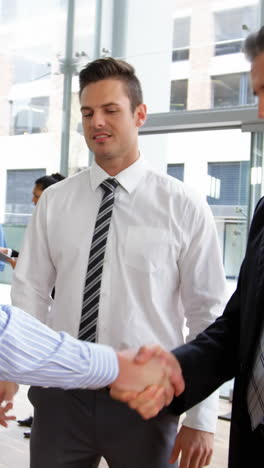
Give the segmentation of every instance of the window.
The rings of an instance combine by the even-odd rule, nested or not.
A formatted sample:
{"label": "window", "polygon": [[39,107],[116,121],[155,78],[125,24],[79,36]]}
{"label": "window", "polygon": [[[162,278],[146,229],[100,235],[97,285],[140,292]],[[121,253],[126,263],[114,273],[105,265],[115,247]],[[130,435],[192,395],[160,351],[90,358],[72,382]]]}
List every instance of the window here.
{"label": "window", "polygon": [[8,23],[8,22],[12,21],[17,12],[17,0],[12,0],[6,1],[2,0],[1,2],[0,0],[0,22]]}
{"label": "window", "polygon": [[31,134],[36,133],[47,132],[47,123],[49,108],[49,97],[45,96],[39,97],[32,97],[29,101],[23,100],[16,101],[12,103],[13,123],[13,135],[21,135],[27,133]]}
{"label": "window", "polygon": [[184,181],[184,164],[168,164],[167,167],[167,173],[171,176],[181,181]]}
{"label": "window", "polygon": [[241,51],[242,45],[247,31],[254,31],[257,23],[257,5],[249,6],[241,8],[232,8],[214,13],[215,33],[215,55],[222,55],[242,52]]}
{"label": "window", "polygon": [[[42,59],[41,52],[40,50],[33,50],[33,47],[30,52],[28,51],[29,54],[35,55],[34,59],[26,57],[19,56],[15,56],[13,59],[14,63],[13,68],[13,84],[20,83],[25,83],[42,79],[48,77],[50,78],[51,72],[51,63]],[[37,56],[38,52],[40,54],[40,58],[38,60]]]}
{"label": "window", "polygon": [[248,202],[248,195],[249,185],[248,181],[249,173],[249,161],[237,161],[235,162],[230,162],[208,163],[208,183],[207,200],[210,205],[229,205],[240,206],[246,206]]}
{"label": "window", "polygon": [[189,60],[190,31],[190,17],[186,17],[184,18],[178,18],[174,20],[173,31],[173,45],[172,60],[176,61]]}
{"label": "window", "polygon": [[170,110],[172,111],[176,111],[185,110],[187,107],[187,91],[188,81],[186,80],[176,80],[171,82],[171,91],[170,106]]}
{"label": "window", "polygon": [[5,223],[16,224],[27,224],[28,221],[32,213],[32,191],[36,179],[45,175],[46,173],[45,169],[34,169],[30,170],[8,170],[7,173],[6,202]]}
{"label": "window", "polygon": [[235,221],[237,222],[227,221],[224,224],[224,262],[226,277],[228,279],[235,280],[237,279],[239,270],[244,257],[244,254],[247,236],[247,228],[246,219],[244,219],[244,222]]}
{"label": "window", "polygon": [[[170,111],[182,109],[191,111],[210,109],[229,106],[254,105],[255,101],[249,90],[250,86],[245,77],[250,67],[242,52],[241,47],[246,37],[249,33],[257,30],[259,25],[260,0],[247,0],[243,1],[235,0],[198,0],[182,0],[174,7],[175,11],[173,27],[173,52],[170,67],[171,99]],[[223,89],[216,90],[211,87],[211,77],[218,81],[220,73],[222,76],[234,75],[235,80],[238,76],[236,83],[223,82],[227,88],[223,98]],[[173,84],[176,80],[185,86],[185,99],[178,103],[173,92]],[[216,93],[216,106],[212,98],[214,90]],[[164,76],[159,83],[165,84]],[[231,85],[231,98],[228,90]],[[160,70],[167,70],[165,66]],[[187,79],[188,85],[184,85]]]}
{"label": "window", "polygon": [[249,192],[249,173],[250,161],[234,161],[232,162],[222,162],[208,163],[208,179],[207,200],[210,205],[217,222],[217,229],[221,240],[224,264],[226,276],[229,280],[236,281],[241,263],[243,259],[245,250],[247,234],[247,212]]}
{"label": "window", "polygon": [[211,78],[212,88],[212,95],[213,107],[217,108],[222,107],[234,106],[243,105],[250,105],[254,104],[256,99],[253,94],[251,89],[249,73],[237,73],[233,74],[214,76]]}

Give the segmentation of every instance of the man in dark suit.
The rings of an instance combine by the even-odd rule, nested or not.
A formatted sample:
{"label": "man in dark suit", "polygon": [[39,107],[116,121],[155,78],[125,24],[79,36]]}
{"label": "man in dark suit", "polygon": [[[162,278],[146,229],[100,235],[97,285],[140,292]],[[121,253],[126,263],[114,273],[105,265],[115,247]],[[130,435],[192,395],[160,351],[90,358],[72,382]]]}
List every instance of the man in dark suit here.
{"label": "man in dark suit", "polygon": [[[167,354],[167,360],[177,358],[181,365],[186,384],[185,390],[179,398],[175,398],[169,409],[179,415],[205,398],[218,387],[226,381],[235,377],[229,453],[229,468],[259,468],[264,466],[264,197],[257,205],[251,226],[245,258],[240,271],[237,289],[229,301],[222,316],[193,341],[173,351],[174,356]],[[264,25],[258,32],[249,36],[245,43],[244,50],[252,65],[251,70],[252,83],[254,94],[258,96],[258,114],[260,118],[264,118]],[[156,398],[153,391],[150,387],[147,391],[130,401],[130,406],[137,410],[146,419],[156,414],[163,405],[161,394]],[[257,394],[254,401],[255,409],[259,407],[259,412],[255,423],[252,413],[250,391],[254,374],[253,387]],[[138,358],[142,363],[155,353],[155,349],[144,348]],[[175,461],[179,454],[176,444],[170,461]],[[258,360],[259,370],[258,379],[255,375],[255,365]],[[197,452],[197,467],[203,466]],[[123,401],[128,400],[133,395],[123,395]],[[186,466],[181,462],[181,467]]]}

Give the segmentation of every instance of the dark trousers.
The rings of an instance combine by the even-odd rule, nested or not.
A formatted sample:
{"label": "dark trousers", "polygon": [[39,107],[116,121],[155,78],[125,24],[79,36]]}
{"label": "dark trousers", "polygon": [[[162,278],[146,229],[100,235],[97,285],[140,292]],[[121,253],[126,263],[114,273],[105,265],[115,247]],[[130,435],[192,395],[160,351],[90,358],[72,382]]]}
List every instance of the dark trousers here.
{"label": "dark trousers", "polygon": [[177,467],[168,463],[177,432],[178,418],[164,410],[155,418],[145,421],[135,412],[126,405],[111,398],[107,390],[92,391],[88,390],[75,390],[65,391],[58,389],[31,387],[29,391],[29,398],[34,408],[34,420],[30,440],[31,468],[97,468],[102,455],[105,458],[110,468],[162,468]]}

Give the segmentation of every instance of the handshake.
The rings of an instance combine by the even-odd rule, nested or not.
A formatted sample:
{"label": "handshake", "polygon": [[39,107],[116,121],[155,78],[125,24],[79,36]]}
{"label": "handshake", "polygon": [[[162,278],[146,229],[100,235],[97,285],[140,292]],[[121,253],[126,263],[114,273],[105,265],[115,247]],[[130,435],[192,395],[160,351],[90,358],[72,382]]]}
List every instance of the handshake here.
{"label": "handshake", "polygon": [[127,403],[131,408],[136,410],[145,420],[156,416],[163,407],[170,404],[174,396],[179,396],[184,390],[185,386],[180,365],[175,356],[171,353],[164,350],[159,346],[142,346],[137,352],[130,350],[126,350],[117,352],[117,356],[119,363],[119,374],[117,378],[111,385],[110,393],[113,398]]}
{"label": "handshake", "polygon": [[[136,410],[144,419],[148,419],[157,415],[162,408],[170,404],[174,396],[179,396],[184,390],[185,385],[183,379],[180,365],[174,355],[158,346],[144,346],[137,351],[129,350],[120,351],[116,353],[119,365],[119,374],[115,381],[110,385],[110,393],[112,397],[126,403],[132,408]],[[7,427],[8,421],[16,418],[7,414],[13,407],[13,398],[18,389],[18,385],[13,382],[0,382],[0,425]]]}

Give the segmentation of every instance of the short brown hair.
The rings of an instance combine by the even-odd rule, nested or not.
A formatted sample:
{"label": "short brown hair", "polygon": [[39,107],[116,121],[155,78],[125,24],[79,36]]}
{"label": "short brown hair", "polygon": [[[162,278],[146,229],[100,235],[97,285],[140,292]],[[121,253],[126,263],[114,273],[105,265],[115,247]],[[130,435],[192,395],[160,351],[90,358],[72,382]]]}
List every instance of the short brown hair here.
{"label": "short brown hair", "polygon": [[106,79],[111,78],[122,81],[124,83],[126,92],[130,102],[132,114],[134,112],[137,106],[143,102],[143,98],[141,85],[136,75],[133,66],[124,61],[115,59],[111,57],[98,59],[90,63],[84,68],[81,71],[79,75],[79,81],[80,87],[79,96],[81,96],[83,90],[87,85]]}
{"label": "short brown hair", "polygon": [[258,55],[259,55],[264,52],[264,26],[262,26],[259,31],[256,32],[251,34],[246,38],[243,49],[246,56],[251,63]]}

